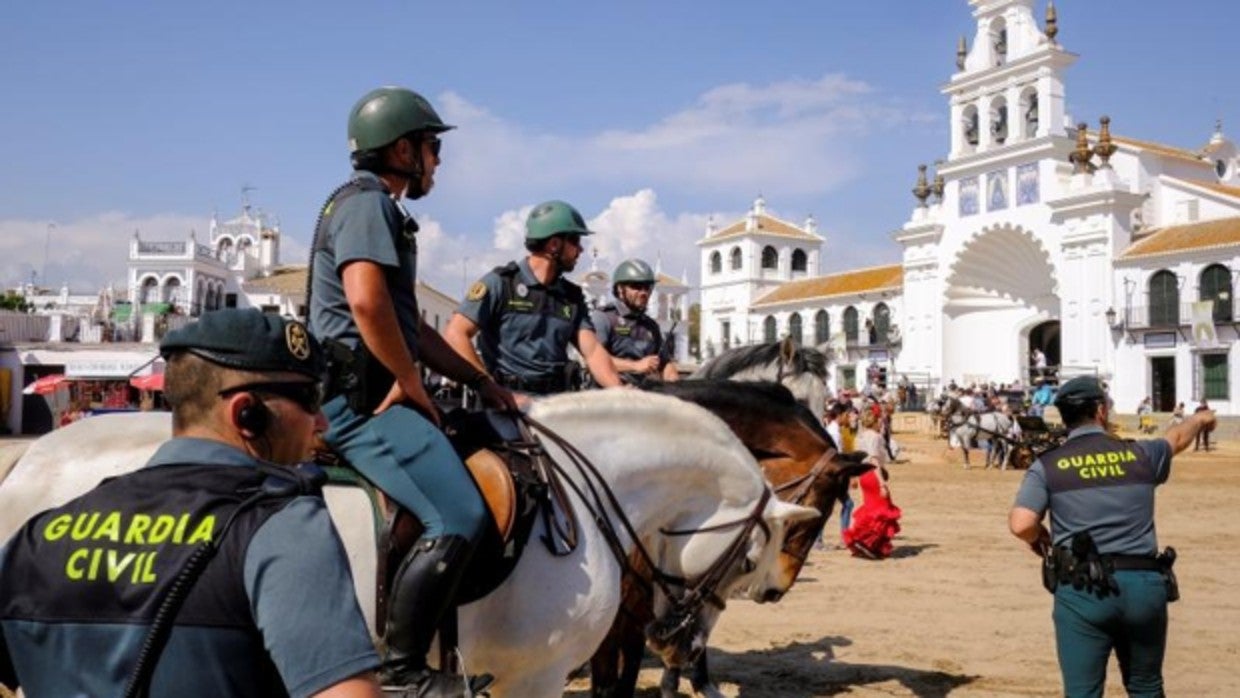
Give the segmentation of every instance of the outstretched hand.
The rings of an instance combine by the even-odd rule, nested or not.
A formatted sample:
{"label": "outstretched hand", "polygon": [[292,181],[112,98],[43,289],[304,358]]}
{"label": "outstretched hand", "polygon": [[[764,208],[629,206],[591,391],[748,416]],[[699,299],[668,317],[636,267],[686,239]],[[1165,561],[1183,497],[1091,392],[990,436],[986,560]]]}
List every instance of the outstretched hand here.
{"label": "outstretched hand", "polygon": [[481,382],[477,390],[484,403],[503,411],[516,411],[520,408],[516,397],[512,391],[500,385],[494,379],[488,379]]}

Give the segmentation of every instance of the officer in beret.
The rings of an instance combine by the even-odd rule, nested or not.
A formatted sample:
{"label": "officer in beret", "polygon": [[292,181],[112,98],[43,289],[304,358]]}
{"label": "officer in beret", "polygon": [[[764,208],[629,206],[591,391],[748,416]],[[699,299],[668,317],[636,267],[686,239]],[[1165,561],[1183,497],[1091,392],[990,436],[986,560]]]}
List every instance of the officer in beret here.
{"label": "officer in beret", "polygon": [[367,478],[422,522],[424,534],[397,570],[389,599],[385,637],[388,653],[383,684],[408,687],[417,696],[464,696],[461,680],[429,670],[426,657],[443,614],[453,608],[459,583],[486,525],[487,511],[474,481],[440,429],[439,414],[422,382],[422,366],[476,389],[489,404],[513,410],[513,395],[451,349],[434,329],[422,320],[415,293],[418,225],[401,204],[402,198],[421,199],[431,191],[442,148],[441,135],[451,129],[423,96],[403,87],[381,87],[367,93],[354,105],[347,124],[353,176],[328,197],[315,229],[308,296],[310,330],[325,344],[332,366],[324,411],[330,424],[324,439]]}
{"label": "officer in beret", "polygon": [[664,338],[657,322],[646,313],[656,279],[653,269],[643,260],[634,258],[620,262],[612,275],[613,301],[591,314],[591,322],[599,341],[611,356],[616,368],[626,382],[639,385],[648,378],[654,377],[667,381],[676,381],[679,377],[675,361],[670,350],[670,338]]}
{"label": "officer in beret", "polygon": [[[575,268],[584,247],[582,238],[592,234],[579,211],[563,201],[548,201],[535,206],[526,219],[525,246],[529,253],[525,259],[493,269],[471,287],[443,334],[448,343],[476,366],[487,371],[504,385],[525,394],[541,395],[558,393],[574,388],[569,377],[574,367],[568,352],[570,344],[577,348],[598,386],[616,387],[622,383],[610,356],[598,341],[581,288],[563,276]],[[478,336],[478,352],[472,341]]]}
{"label": "officer in beret", "polygon": [[314,437],[326,427],[319,405],[323,354],[302,324],[252,310],[227,309],[205,314],[199,321],[168,333],[160,346],[167,363],[164,391],[173,410],[173,438],[159,447],[143,469],[104,482],[83,496],[32,518],[0,552],[0,682],[31,696],[121,696],[135,673],[156,612],[189,558],[208,541],[219,547],[190,585],[163,649],[145,652],[154,669],[144,695],[190,697],[294,695],[379,696],[379,686],[372,673],[379,663],[356,599],[348,559],[313,479],[290,467],[309,458]]}
{"label": "officer in beret", "polygon": [[[1199,414],[1169,429],[1163,438],[1135,441],[1116,438],[1106,431],[1113,403],[1097,378],[1083,375],[1063,383],[1054,401],[1070,434],[1064,444],[1041,455],[1025,474],[1009,517],[1010,531],[1044,558],[1044,583],[1055,596],[1053,616],[1059,662],[1066,696],[1102,696],[1108,657],[1115,651],[1129,696],[1163,696],[1162,668],[1167,632],[1167,603],[1177,597],[1173,570],[1174,551],[1158,552],[1154,522],[1154,489],[1168,480],[1173,455],[1185,450],[1198,432],[1215,424],[1213,412]],[[1042,522],[1049,509],[1050,531]]]}

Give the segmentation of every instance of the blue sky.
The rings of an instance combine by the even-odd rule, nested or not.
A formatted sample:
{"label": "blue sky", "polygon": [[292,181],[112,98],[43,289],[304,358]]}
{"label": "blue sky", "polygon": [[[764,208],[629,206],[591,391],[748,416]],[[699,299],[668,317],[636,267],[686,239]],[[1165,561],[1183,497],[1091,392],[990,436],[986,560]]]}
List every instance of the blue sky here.
{"label": "blue sky", "polygon": [[[909,216],[917,164],[944,156],[947,146],[947,105],[939,90],[954,69],[955,42],[974,27],[967,0],[806,0],[799,2],[395,2],[93,2],[5,2],[0,20],[0,283],[10,287],[40,270],[50,229],[49,282],[85,291],[123,276],[127,241],[137,228],[145,239],[179,239],[195,228],[203,239],[211,212],[236,215],[242,185],[250,185],[252,202],[282,222],[286,261],[301,261],[321,199],[348,174],[344,131],[348,109],[363,92],[379,84],[403,84],[425,93],[459,129],[447,136],[436,191],[411,207],[424,223],[422,275],[449,293],[460,294],[464,279],[515,255],[523,211],[540,200],[558,197],[575,203],[602,233],[592,242],[606,268],[631,255],[662,259],[664,271],[697,279],[697,240],[709,215],[730,222],[761,192],[773,213],[795,222],[813,213],[827,239],[823,268],[828,271],[895,262],[900,254],[888,234]],[[1059,0],[1060,42],[1081,58],[1068,74],[1068,110],[1080,121],[1110,114],[1115,133],[1192,148],[1205,144],[1218,117],[1230,135],[1240,134],[1240,99],[1234,76],[1234,44],[1240,11],[1232,0],[1110,2]]]}

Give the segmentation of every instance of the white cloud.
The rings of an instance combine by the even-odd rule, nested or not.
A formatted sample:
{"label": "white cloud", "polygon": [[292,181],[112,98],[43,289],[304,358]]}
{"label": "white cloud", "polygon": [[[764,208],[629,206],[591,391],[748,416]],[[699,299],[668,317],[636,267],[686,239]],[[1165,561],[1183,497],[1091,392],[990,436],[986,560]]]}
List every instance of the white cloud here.
{"label": "white cloud", "polygon": [[816,80],[789,80],[758,86],[742,83],[723,85],[702,94],[689,106],[642,128],[609,130],[594,134],[558,135],[537,132],[506,121],[452,92],[439,97],[449,121],[461,125],[460,138],[453,139],[445,152],[445,188],[454,199],[489,191],[524,192],[552,192],[583,184],[634,187],[656,186],[665,189],[750,196],[759,190],[791,195],[822,193],[860,174],[864,165],[862,140],[875,132],[937,117],[911,109],[877,93],[869,84],[831,73]]}

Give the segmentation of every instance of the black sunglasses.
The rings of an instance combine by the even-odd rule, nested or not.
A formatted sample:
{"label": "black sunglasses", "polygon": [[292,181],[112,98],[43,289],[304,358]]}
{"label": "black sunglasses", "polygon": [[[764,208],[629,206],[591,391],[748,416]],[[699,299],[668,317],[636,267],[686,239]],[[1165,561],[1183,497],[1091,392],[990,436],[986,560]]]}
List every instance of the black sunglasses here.
{"label": "black sunglasses", "polygon": [[320,382],[314,381],[301,381],[299,382],[260,382],[240,385],[227,388],[219,391],[218,396],[225,397],[243,392],[251,392],[272,395],[285,398],[295,403],[309,414],[317,414],[321,407],[323,399],[323,393]]}
{"label": "black sunglasses", "polygon": [[624,282],[619,285],[636,290],[652,291],[654,284],[647,282],[639,282],[635,283],[629,282]]}
{"label": "black sunglasses", "polygon": [[426,136],[424,142],[428,144],[433,155],[437,158],[440,156],[442,145],[442,140],[434,136]]}

